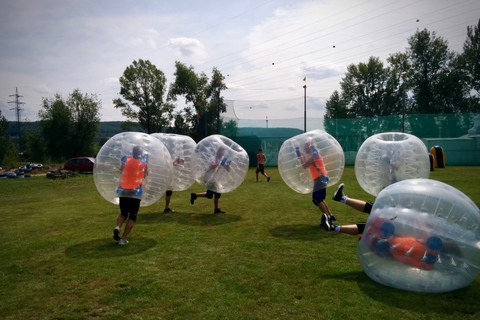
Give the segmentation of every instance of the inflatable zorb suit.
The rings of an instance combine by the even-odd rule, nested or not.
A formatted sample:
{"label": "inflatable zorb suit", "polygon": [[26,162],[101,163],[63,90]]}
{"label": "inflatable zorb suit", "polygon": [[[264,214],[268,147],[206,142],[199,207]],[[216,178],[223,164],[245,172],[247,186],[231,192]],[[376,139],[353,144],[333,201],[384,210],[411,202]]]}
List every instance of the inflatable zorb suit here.
{"label": "inflatable zorb suit", "polygon": [[244,180],[248,170],[249,164],[249,158],[247,152],[239,145],[230,139],[222,135],[211,135],[201,140],[194,149],[195,156],[193,160],[193,165],[196,181],[207,189],[217,193],[227,193],[237,188]]}
{"label": "inflatable zorb suit", "polygon": [[172,160],[173,169],[172,176],[172,180],[168,190],[177,191],[183,191],[192,186],[195,181],[195,177],[193,169],[193,164],[192,160],[194,156],[194,150],[196,146],[195,142],[191,137],[184,135],[160,133],[150,134],[160,140],[165,145],[169,152]]}
{"label": "inflatable zorb suit", "polygon": [[357,180],[362,188],[370,194],[375,196],[386,187],[396,182],[408,179],[423,178],[428,178],[430,173],[430,162],[428,150],[422,141],[418,138],[410,134],[395,132],[387,132],[374,135],[365,140],[359,149],[355,162],[355,172]]}
{"label": "inflatable zorb suit", "polygon": [[[299,193],[306,194],[336,184],[341,178],[345,164],[343,149],[336,139],[326,132],[321,130],[314,130],[303,134],[298,135],[287,140],[281,146],[278,156],[278,169],[283,180],[290,188]],[[313,156],[314,160],[310,166],[304,168],[302,164],[307,160]]]}
{"label": "inflatable zorb suit", "polygon": [[473,201],[460,191],[444,183],[427,179],[410,179],[393,184],[379,193],[371,212],[357,250],[359,261],[363,269],[370,278],[378,283],[400,289],[421,292],[447,292],[465,287],[474,281],[480,270],[480,211]]}
{"label": "inflatable zorb suit", "polygon": [[[147,206],[153,204],[164,195],[171,182],[172,176],[172,161],[167,149],[160,140],[148,134],[136,132],[125,132],[116,135],[109,139],[102,147],[98,153],[96,159],[93,172],[95,185],[100,194],[108,201],[114,204],[118,204],[120,195],[122,197],[141,199],[141,206]],[[122,172],[122,168],[132,167],[133,163],[137,166],[136,170]]]}

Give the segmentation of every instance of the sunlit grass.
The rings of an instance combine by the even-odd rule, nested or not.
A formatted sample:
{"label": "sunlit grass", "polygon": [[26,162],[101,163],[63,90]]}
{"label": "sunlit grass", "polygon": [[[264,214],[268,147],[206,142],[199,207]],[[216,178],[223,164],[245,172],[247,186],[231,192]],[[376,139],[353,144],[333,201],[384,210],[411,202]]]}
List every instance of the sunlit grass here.
{"label": "sunlit grass", "polygon": [[[477,319],[480,315],[480,284],[478,279],[467,288],[444,294],[423,294],[397,290],[377,284],[367,277],[358,262],[356,251],[358,237],[326,232],[319,228],[320,218],[319,210],[311,203],[310,196],[296,193],[283,183],[277,169],[267,167],[266,171],[273,179],[268,183],[261,176],[258,183],[252,168],[240,188],[221,196],[220,206],[227,214],[214,216],[212,200],[198,199],[193,206],[189,203],[190,192],[205,191],[197,184],[182,192],[174,192],[171,203],[174,213],[163,214],[164,198],[150,207],[142,207],[128,246],[120,247],[112,238],[112,232],[119,209],[102,198],[96,190],[92,176],[80,176],[63,180],[49,180],[44,177],[0,180],[0,221],[2,228],[0,235],[0,319],[401,319]],[[480,167],[449,167],[431,172],[431,178],[453,185],[480,205],[478,182]],[[366,216],[330,199],[334,187],[327,190],[327,202],[341,223],[353,223],[366,220]],[[375,200],[358,187],[352,167],[347,167],[342,178],[349,196],[369,200]]]}

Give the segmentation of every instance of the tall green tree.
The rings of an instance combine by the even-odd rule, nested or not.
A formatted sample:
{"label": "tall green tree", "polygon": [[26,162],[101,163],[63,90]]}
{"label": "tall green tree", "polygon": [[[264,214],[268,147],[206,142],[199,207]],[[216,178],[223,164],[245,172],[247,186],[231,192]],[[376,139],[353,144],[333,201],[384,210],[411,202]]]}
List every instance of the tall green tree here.
{"label": "tall green tree", "polygon": [[416,113],[452,113],[459,112],[460,107],[464,102],[465,86],[462,81],[463,77],[460,73],[455,72],[454,64],[456,57],[455,53],[448,48],[448,43],[443,38],[436,36],[436,33],[424,29],[415,33],[415,34],[407,40],[410,46],[407,50],[413,69],[413,73],[412,77],[413,83],[412,88],[414,101],[413,110]]}
{"label": "tall green tree", "polygon": [[174,107],[171,103],[164,101],[164,97],[166,90],[166,78],[163,72],[155,67],[150,61],[139,59],[126,68],[123,74],[120,78],[120,93],[125,100],[120,99],[113,99],[114,107],[121,109],[122,115],[126,116],[129,120],[126,124],[138,124],[148,133],[162,132],[163,128],[169,125],[172,118]]}
{"label": "tall green tree", "polygon": [[385,67],[378,57],[371,57],[367,63],[362,63],[349,65],[345,76],[340,83],[342,90],[342,96],[347,105],[348,111],[359,117],[369,117],[387,115],[394,113],[391,101],[394,97],[393,93],[396,88],[389,83],[389,69]]}
{"label": "tall green tree", "polygon": [[42,108],[39,113],[41,131],[46,140],[47,150],[52,159],[58,161],[64,160],[76,156],[93,156],[95,149],[95,140],[98,134],[100,118],[99,117],[99,111],[101,107],[101,102],[95,94],[90,95],[81,93],[78,89],[75,89],[66,100],[58,93],[51,98],[43,98],[42,104]]}
{"label": "tall green tree", "polygon": [[467,26],[467,38],[463,46],[464,51],[462,56],[464,65],[464,69],[466,70],[468,78],[468,82],[471,88],[476,91],[477,95],[480,95],[480,18],[476,26]]}
{"label": "tall green tree", "polygon": [[184,97],[187,106],[179,115],[183,116],[184,121],[182,124],[185,128],[189,128],[191,134],[195,133],[194,137],[197,141],[210,134],[220,132],[220,114],[226,111],[226,104],[220,91],[228,89],[224,82],[225,78],[217,68],[213,68],[210,80],[205,73],[196,74],[193,66],[188,67],[180,62],[176,61],[175,65],[176,69],[175,74],[175,81],[170,85],[168,96],[171,101],[177,101],[179,96]]}

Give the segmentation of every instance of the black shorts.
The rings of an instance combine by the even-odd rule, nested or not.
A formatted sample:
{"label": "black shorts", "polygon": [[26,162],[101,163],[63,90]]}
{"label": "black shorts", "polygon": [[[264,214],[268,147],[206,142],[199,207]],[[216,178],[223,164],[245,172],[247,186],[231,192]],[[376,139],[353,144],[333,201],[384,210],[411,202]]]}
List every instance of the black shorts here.
{"label": "black shorts", "polygon": [[256,171],[256,173],[260,173],[259,172],[263,174],[264,174],[264,164],[258,164]]}
{"label": "black shorts", "polygon": [[140,204],[141,199],[120,197],[119,200],[119,204],[122,217],[123,216],[124,216],[126,220],[127,218],[132,221],[136,223],[137,214],[139,210]]}

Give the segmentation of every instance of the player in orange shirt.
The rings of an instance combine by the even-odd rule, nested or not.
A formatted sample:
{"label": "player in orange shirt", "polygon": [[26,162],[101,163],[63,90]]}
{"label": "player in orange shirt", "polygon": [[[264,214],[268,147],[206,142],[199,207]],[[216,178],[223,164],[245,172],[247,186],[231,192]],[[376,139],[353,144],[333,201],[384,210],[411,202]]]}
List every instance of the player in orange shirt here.
{"label": "player in orange shirt", "polygon": [[324,201],[326,197],[326,189],[328,182],[328,174],[325,168],[321,155],[315,147],[313,139],[308,139],[304,145],[304,152],[302,152],[298,146],[296,150],[297,155],[301,162],[303,168],[309,168],[314,184],[312,196],[312,202],[322,211],[321,226],[324,227],[327,231],[336,219],[331,213],[327,203]]}
{"label": "player in orange shirt", "polygon": [[[139,210],[142,192],[142,184],[148,173],[147,168],[148,159],[146,155],[142,156],[143,152],[140,146],[135,146],[132,151],[132,155],[128,157],[122,157],[120,171],[122,174],[120,185],[117,190],[119,197],[120,214],[117,218],[117,225],[113,231],[113,239],[119,241],[119,245],[124,245],[129,242],[125,239],[132,229],[136,221],[137,215]],[[121,237],[120,236],[121,227],[126,218],[128,221]]]}

